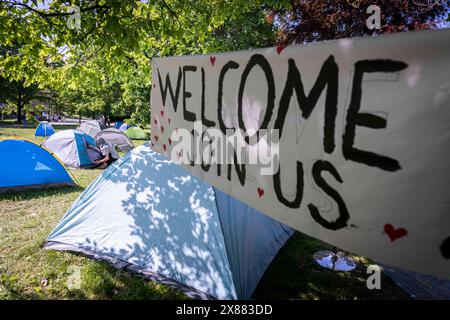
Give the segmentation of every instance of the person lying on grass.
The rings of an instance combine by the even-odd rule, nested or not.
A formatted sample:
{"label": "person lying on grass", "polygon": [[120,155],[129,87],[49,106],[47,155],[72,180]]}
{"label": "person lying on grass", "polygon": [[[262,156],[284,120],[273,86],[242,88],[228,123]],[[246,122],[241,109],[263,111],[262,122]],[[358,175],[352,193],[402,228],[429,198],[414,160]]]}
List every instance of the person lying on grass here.
{"label": "person lying on grass", "polygon": [[103,168],[107,168],[107,167],[118,159],[119,159],[119,155],[113,146],[102,138],[97,139],[97,146],[99,147],[102,157],[100,160],[93,161],[98,167]]}

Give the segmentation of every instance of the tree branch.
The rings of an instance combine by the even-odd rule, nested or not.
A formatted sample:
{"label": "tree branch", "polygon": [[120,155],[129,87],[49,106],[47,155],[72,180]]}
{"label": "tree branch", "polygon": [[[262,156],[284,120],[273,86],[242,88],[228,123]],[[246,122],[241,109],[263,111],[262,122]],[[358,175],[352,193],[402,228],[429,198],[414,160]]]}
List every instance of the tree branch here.
{"label": "tree branch", "polygon": [[163,5],[169,12],[173,20],[174,18],[178,20],[178,17],[175,11],[173,11],[171,7],[167,4],[165,0],[161,0],[161,2]]}
{"label": "tree branch", "polygon": [[150,60],[152,60],[152,59],[147,53],[144,49],[143,52],[145,56],[146,57]]}
{"label": "tree branch", "polygon": [[[25,3],[2,1],[3,2],[11,5],[12,6],[20,6],[26,8],[26,9],[35,13],[44,18],[53,17],[64,16],[68,16],[73,14],[73,12],[51,12],[47,13],[33,8]],[[80,6],[80,12],[84,12],[91,11],[98,9],[110,9],[110,6],[106,5],[93,5],[93,6],[82,8]]]}

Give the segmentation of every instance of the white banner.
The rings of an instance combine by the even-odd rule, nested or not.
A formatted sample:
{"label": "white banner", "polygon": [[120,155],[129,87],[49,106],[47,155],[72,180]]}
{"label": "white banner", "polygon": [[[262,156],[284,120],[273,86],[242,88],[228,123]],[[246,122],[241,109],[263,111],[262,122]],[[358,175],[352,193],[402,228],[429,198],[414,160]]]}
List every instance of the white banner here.
{"label": "white banner", "polygon": [[300,231],[349,251],[360,254],[379,262],[450,279],[450,29],[335,41],[221,54],[157,58],[152,61],[153,78],[151,106],[152,112],[152,143],[154,149],[181,163],[190,171],[218,188],[266,214]]}

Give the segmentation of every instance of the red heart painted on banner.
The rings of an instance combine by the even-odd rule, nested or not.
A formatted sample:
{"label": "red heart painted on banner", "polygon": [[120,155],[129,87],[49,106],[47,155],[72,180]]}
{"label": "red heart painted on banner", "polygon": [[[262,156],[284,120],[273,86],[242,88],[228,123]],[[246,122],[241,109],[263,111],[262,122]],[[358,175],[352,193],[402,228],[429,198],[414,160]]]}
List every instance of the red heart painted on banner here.
{"label": "red heart painted on banner", "polygon": [[166,144],[163,144],[163,148],[165,152],[167,148]]}
{"label": "red heart painted on banner", "polygon": [[160,113],[163,118],[164,115],[164,111],[162,110],[161,109]]}
{"label": "red heart painted on banner", "polygon": [[217,57],[214,56],[210,57],[210,61],[213,67],[215,64],[216,58]]}
{"label": "red heart painted on banner", "polygon": [[277,47],[276,50],[279,55],[286,47],[285,45],[281,45]]}
{"label": "red heart painted on banner", "polygon": [[257,190],[258,194],[260,198],[264,195],[264,189],[258,187]]}
{"label": "red heart painted on banner", "polygon": [[170,146],[172,142],[171,138],[168,138],[168,142]]}
{"label": "red heart painted on banner", "polygon": [[164,131],[164,126],[161,126],[161,133],[165,132]]}
{"label": "red heart painted on banner", "polygon": [[154,137],[157,142],[158,140],[158,136],[156,134]]}
{"label": "red heart painted on banner", "polygon": [[407,236],[408,232],[406,229],[402,228],[395,229],[394,226],[390,224],[387,224],[384,226],[384,230],[385,232],[389,237],[391,241],[392,242],[402,237]]}

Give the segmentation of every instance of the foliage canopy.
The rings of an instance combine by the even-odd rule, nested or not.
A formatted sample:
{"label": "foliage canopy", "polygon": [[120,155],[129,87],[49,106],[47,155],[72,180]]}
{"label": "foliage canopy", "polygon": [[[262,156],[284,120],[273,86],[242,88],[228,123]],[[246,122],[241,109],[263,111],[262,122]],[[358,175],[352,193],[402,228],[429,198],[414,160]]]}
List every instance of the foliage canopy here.
{"label": "foliage canopy", "polygon": [[[393,32],[436,27],[437,21],[445,20],[449,8],[448,1],[438,1],[438,5],[422,12],[423,8],[418,5],[421,1],[353,0],[334,1],[272,0],[144,0],[140,1],[128,0],[31,0],[0,0],[0,75],[1,81],[0,100],[16,105],[19,119],[21,110],[31,99],[24,102],[1,93],[14,87],[23,90],[40,89],[32,91],[34,99],[39,99],[43,89],[52,104],[53,111],[82,115],[102,114],[108,117],[131,118],[134,123],[148,124],[150,115],[149,105],[151,85],[151,74],[150,61],[154,57],[229,51],[272,46],[276,43],[288,44],[373,34],[364,26],[365,10],[369,2],[383,7],[383,29],[377,33]],[[79,28],[69,28],[68,21],[79,13]]]}

